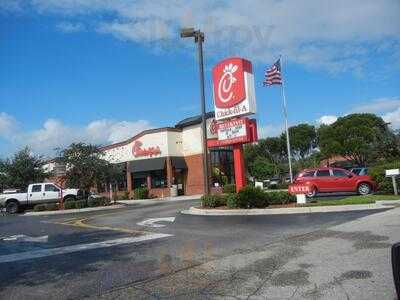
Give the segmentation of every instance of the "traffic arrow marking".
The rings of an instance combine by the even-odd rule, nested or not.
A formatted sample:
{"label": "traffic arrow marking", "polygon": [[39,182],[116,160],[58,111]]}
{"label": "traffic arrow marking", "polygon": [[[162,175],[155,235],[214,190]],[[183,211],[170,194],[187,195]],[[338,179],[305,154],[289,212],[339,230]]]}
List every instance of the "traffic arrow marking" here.
{"label": "traffic arrow marking", "polygon": [[141,222],[137,223],[137,225],[144,226],[148,227],[157,228],[165,227],[167,225],[163,224],[156,224],[159,222],[173,222],[175,221],[175,217],[165,217],[163,218],[153,218],[147,219]]}

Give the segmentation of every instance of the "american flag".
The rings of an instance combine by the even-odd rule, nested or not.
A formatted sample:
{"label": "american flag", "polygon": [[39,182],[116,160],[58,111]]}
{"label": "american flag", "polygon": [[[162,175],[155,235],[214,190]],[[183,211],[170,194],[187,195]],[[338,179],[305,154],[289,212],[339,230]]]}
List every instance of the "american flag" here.
{"label": "american flag", "polygon": [[269,86],[274,84],[278,84],[280,85],[282,84],[281,69],[281,63],[279,58],[265,73],[265,78],[263,84],[265,86]]}

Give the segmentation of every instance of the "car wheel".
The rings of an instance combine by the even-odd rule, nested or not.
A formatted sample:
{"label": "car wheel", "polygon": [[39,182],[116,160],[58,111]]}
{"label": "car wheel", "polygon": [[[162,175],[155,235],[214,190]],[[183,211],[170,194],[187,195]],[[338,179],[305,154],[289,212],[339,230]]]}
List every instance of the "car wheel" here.
{"label": "car wheel", "polygon": [[358,187],[357,192],[358,190],[358,194],[362,195],[366,195],[370,194],[372,189],[371,190],[371,186],[367,183],[361,183]]}
{"label": "car wheel", "polygon": [[19,209],[19,206],[18,201],[14,200],[10,200],[12,201],[8,201],[6,205],[6,212],[10,214],[14,214],[18,213]]}
{"label": "car wheel", "polygon": [[311,198],[315,197],[315,196],[317,192],[317,191],[316,187],[313,186],[311,190],[311,191],[306,194],[307,197]]}

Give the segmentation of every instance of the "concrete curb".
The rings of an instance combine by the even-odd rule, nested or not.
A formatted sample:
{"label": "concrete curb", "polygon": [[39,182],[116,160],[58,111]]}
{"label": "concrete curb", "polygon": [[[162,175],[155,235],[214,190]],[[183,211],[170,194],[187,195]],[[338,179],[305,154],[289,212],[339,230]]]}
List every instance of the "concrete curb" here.
{"label": "concrete curb", "polygon": [[150,199],[130,200],[120,200],[116,202],[122,204],[127,205],[148,204],[163,203],[174,202],[185,201],[194,200],[198,200],[200,199],[202,195],[194,195],[192,196],[186,196],[170,197],[158,198]]}
{"label": "concrete curb", "polygon": [[36,216],[55,215],[72,214],[77,213],[90,212],[94,211],[111,210],[117,209],[125,207],[125,205],[112,205],[110,206],[94,207],[78,209],[61,210],[53,211],[33,212],[28,212],[21,215],[19,216]]}
{"label": "concrete curb", "polygon": [[252,209],[229,209],[225,210],[213,209],[205,209],[193,207],[192,206],[189,210],[181,211],[182,214],[192,215],[211,216],[233,216],[246,215],[244,216],[253,215],[269,215],[292,214],[318,213],[331,212],[340,212],[351,211],[368,210],[379,209],[392,208],[396,206],[396,204],[400,204],[400,200],[395,200],[391,201],[378,201],[374,204],[349,205],[325,206],[303,207],[294,208]]}

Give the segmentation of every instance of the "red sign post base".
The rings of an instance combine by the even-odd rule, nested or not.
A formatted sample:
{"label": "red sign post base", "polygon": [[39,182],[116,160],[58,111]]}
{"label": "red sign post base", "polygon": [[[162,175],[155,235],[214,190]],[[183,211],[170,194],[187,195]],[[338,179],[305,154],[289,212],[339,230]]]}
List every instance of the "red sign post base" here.
{"label": "red sign post base", "polygon": [[234,166],[235,174],[235,178],[236,192],[238,192],[246,185],[245,170],[244,161],[244,157],[243,144],[237,144],[233,145]]}

